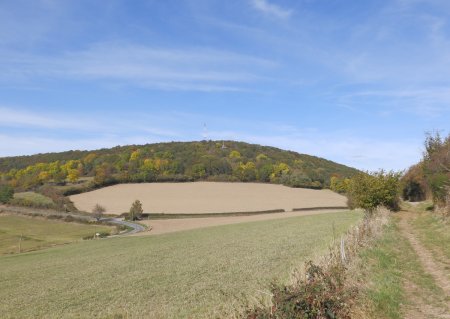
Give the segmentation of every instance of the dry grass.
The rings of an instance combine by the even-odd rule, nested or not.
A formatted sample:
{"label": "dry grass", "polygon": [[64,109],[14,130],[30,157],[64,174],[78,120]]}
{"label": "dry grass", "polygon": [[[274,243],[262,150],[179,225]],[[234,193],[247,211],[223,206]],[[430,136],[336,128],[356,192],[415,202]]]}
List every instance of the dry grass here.
{"label": "dry grass", "polygon": [[119,214],[128,211],[133,201],[138,199],[142,202],[145,213],[159,213],[174,214],[178,213],[193,214],[254,211],[265,211],[273,209],[283,209],[289,212],[295,208],[331,207],[346,207],[346,197],[327,190],[319,190],[292,188],[280,185],[249,183],[194,182],[196,183],[158,183],[136,184],[120,184],[81,194],[71,196],[70,198],[78,209],[89,212],[97,203],[105,207],[108,213]]}

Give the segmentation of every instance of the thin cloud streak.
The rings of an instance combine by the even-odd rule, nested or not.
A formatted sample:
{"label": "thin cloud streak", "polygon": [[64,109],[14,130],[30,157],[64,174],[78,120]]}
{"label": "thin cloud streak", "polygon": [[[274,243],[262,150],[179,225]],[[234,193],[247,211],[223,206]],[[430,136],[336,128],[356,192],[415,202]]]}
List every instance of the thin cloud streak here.
{"label": "thin cloud streak", "polygon": [[51,57],[2,52],[0,66],[3,71],[0,80],[7,81],[23,81],[40,79],[95,80],[110,81],[140,87],[158,88],[168,90],[219,91],[242,91],[247,90],[250,84],[271,80],[264,75],[265,71],[276,68],[278,64],[266,59],[240,54],[203,48],[179,50],[155,48],[137,45],[98,44],[85,51],[66,53]]}
{"label": "thin cloud streak", "polygon": [[271,3],[266,0],[251,0],[251,3],[254,8],[265,14],[273,16],[277,18],[283,19],[287,19],[288,18],[292,15],[293,11],[291,10],[286,9],[279,6]]}

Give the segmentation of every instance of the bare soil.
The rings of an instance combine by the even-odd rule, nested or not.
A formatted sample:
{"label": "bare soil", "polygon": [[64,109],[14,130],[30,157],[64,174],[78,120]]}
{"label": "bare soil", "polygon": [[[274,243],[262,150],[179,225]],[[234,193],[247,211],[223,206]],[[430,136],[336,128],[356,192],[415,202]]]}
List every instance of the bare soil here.
{"label": "bare soil", "polygon": [[132,236],[139,236],[154,235],[194,229],[222,225],[242,223],[246,222],[270,220],[284,218],[331,213],[338,213],[346,210],[316,210],[312,211],[292,212],[263,214],[259,215],[243,216],[219,217],[197,218],[170,219],[156,220],[144,220],[139,222],[148,226],[148,231],[136,233]]}
{"label": "bare soil", "polygon": [[90,212],[96,203],[104,206],[108,214],[120,214],[128,211],[133,201],[137,199],[141,201],[145,213],[187,214],[221,213],[263,211],[275,209],[283,209],[287,211],[291,211],[296,208],[333,207],[346,207],[346,198],[329,190],[319,190],[292,188],[280,185],[252,183],[193,182],[195,183],[158,183],[124,184],[116,185],[81,194],[71,196],[70,198],[79,210]]}

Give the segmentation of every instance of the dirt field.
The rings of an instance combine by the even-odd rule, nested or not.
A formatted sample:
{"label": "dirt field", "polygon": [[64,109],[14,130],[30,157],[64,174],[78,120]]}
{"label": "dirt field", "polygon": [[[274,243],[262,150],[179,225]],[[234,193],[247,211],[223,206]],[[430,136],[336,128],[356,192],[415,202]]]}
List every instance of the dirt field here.
{"label": "dirt field", "polygon": [[194,182],[196,183],[161,183],[127,184],[116,185],[81,194],[75,195],[70,197],[78,209],[90,212],[96,203],[105,207],[109,214],[120,214],[128,211],[133,201],[139,199],[143,204],[144,213],[157,213],[174,214],[178,213],[193,214],[237,212],[262,211],[274,209],[283,209],[290,211],[295,208],[331,207],[346,206],[346,198],[328,190],[319,190],[291,188],[280,185],[249,183]]}
{"label": "dirt field", "polygon": [[323,214],[330,213],[338,213],[349,212],[346,210],[333,210],[320,210],[296,212],[276,213],[264,214],[248,216],[215,217],[201,218],[166,219],[160,220],[143,220],[139,223],[149,226],[149,231],[141,232],[137,233],[131,236],[139,236],[154,235],[186,230],[215,226],[233,224],[256,221],[261,221],[285,218]]}

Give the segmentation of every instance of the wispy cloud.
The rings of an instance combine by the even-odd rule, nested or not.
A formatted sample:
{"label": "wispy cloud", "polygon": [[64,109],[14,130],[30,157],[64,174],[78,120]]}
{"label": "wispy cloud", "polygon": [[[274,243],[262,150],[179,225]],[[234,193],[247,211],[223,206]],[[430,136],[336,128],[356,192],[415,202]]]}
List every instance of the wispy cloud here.
{"label": "wispy cloud", "polygon": [[[66,134],[71,135],[70,132],[77,134],[89,134],[93,136],[109,136],[130,135],[125,132],[134,132],[142,136],[161,137],[168,139],[173,138],[180,138],[183,136],[179,132],[171,128],[177,121],[182,122],[183,120],[180,115],[174,115],[169,112],[166,116],[144,114],[133,112],[128,112],[125,114],[108,114],[104,112],[91,112],[89,117],[81,114],[65,111],[42,112],[32,111],[19,107],[4,107],[0,106],[0,127],[7,132],[7,128],[19,128],[22,134],[29,134],[30,129],[44,136],[51,135],[56,132],[62,135]],[[158,125],[158,123],[167,123],[164,125]],[[4,147],[10,147],[7,143]]]}
{"label": "wispy cloud", "polygon": [[408,88],[404,89],[400,88],[382,89],[381,88],[369,90],[361,89],[348,94],[344,94],[339,97],[339,105],[351,110],[361,112],[361,108],[373,109],[386,114],[387,110],[390,113],[411,113],[430,118],[437,117],[450,111],[450,88],[441,86],[437,87]]}
{"label": "wispy cloud", "polygon": [[247,90],[250,84],[268,80],[263,71],[276,67],[277,64],[269,60],[252,56],[206,48],[197,48],[180,50],[148,47],[139,45],[115,44],[98,44],[84,51],[71,52],[54,56],[41,56],[0,52],[2,73],[0,80],[7,81],[22,81],[42,79],[73,79],[110,81],[119,84],[160,89],[173,90],[218,91],[234,91]]}
{"label": "wispy cloud", "polygon": [[266,0],[251,0],[251,3],[254,8],[263,13],[274,17],[282,19],[286,19],[290,17],[293,13],[293,10],[283,8],[277,5],[273,4]]}
{"label": "wispy cloud", "polygon": [[364,170],[377,170],[382,168],[386,169],[401,170],[419,161],[421,156],[420,141],[412,140],[383,141],[375,139],[365,138],[356,136],[350,132],[331,132],[327,133],[315,132],[314,133],[298,129],[294,132],[289,133],[283,132],[272,132],[272,134],[256,134],[248,132],[238,131],[216,131],[211,133],[212,139],[228,139],[243,140],[252,143],[272,146],[305,154],[319,156],[333,161]]}
{"label": "wispy cloud", "polygon": [[65,115],[46,115],[41,112],[34,112],[25,110],[15,107],[10,107],[0,106],[0,125],[3,127],[18,127],[31,128],[54,129],[75,129],[80,130],[99,129],[99,124],[89,118],[81,117],[73,121]]}

